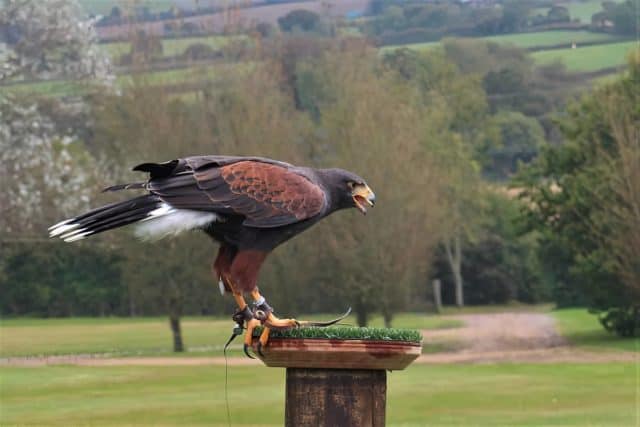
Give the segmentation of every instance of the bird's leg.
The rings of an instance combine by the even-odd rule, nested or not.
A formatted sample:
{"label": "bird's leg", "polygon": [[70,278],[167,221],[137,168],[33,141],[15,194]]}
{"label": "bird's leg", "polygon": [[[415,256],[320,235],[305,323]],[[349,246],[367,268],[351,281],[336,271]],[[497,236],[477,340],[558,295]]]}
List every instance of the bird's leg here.
{"label": "bird's leg", "polygon": [[256,317],[263,321],[264,325],[269,328],[276,329],[287,329],[300,326],[302,324],[295,319],[280,319],[273,314],[273,308],[267,304],[266,300],[259,292],[257,288],[250,292],[257,310],[255,310]]}
{"label": "bird's leg", "polygon": [[220,278],[231,291],[237,306],[238,306],[238,311],[231,317],[240,328],[245,328],[246,330],[244,337],[244,341],[243,350],[246,356],[250,358],[254,358],[249,354],[248,349],[251,345],[253,333],[254,329],[262,322],[254,318],[254,313],[246,302],[242,293],[237,291],[229,277],[225,274],[221,274]]}
{"label": "bird's leg", "polygon": [[342,315],[332,320],[320,322],[316,321],[300,321],[294,318],[284,319],[280,319],[273,314],[273,309],[266,301],[256,288],[250,293],[254,301],[254,307],[253,314],[254,318],[260,321],[264,327],[259,339],[257,350],[260,356],[264,357],[261,350],[268,342],[271,329],[288,329],[306,326],[325,327],[333,325],[346,318],[351,313],[351,307]]}
{"label": "bird's leg", "polygon": [[255,308],[254,313],[254,317],[262,322],[264,328],[260,336],[257,346],[257,351],[260,356],[264,357],[261,349],[267,345],[269,338],[271,329],[287,329],[300,326],[300,323],[294,319],[278,319],[273,313],[273,309],[266,301],[256,288],[250,293],[254,301]]}

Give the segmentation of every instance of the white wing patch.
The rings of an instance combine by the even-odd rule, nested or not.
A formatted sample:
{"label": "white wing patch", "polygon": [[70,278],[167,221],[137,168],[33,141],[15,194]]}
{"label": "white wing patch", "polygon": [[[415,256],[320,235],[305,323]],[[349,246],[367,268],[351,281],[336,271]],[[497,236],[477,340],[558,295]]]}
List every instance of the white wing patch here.
{"label": "white wing patch", "polygon": [[176,209],[165,203],[163,203],[160,207],[150,212],[147,217],[142,220],[136,225],[135,234],[137,237],[145,240],[157,240],[172,235],[176,235],[189,230],[200,228],[210,223],[223,220],[217,213],[199,211],[184,209]]}

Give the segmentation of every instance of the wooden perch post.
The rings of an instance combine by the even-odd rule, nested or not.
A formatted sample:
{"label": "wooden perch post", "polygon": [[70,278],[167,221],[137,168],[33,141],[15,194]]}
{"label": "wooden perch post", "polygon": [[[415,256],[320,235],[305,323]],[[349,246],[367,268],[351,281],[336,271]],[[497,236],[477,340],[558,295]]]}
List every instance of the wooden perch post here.
{"label": "wooden perch post", "polygon": [[347,426],[354,427],[383,427],[385,423],[386,393],[386,370],[404,370],[421,352],[421,343],[401,341],[379,341],[348,339],[289,338],[272,338],[263,352],[264,356],[260,359],[269,367],[286,367],[286,384],[285,427],[295,427]]}

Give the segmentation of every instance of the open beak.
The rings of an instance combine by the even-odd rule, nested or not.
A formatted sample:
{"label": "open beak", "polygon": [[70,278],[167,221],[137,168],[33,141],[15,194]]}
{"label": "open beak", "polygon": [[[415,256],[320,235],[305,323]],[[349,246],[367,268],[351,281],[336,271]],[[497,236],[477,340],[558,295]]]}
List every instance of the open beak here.
{"label": "open beak", "polygon": [[368,205],[369,206],[373,207],[375,203],[375,195],[369,187],[366,184],[355,186],[352,192],[352,196],[354,200],[356,207],[364,214],[366,214]]}

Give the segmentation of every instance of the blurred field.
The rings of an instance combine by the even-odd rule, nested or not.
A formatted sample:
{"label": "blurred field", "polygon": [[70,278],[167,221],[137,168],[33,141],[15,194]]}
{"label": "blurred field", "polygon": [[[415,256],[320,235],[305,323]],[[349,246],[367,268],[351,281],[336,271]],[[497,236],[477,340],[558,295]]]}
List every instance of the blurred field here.
{"label": "blurred field", "polygon": [[618,66],[625,64],[627,54],[633,49],[638,47],[638,43],[634,41],[615,43],[574,48],[562,49],[534,52],[532,56],[536,62],[541,64],[548,63],[558,60],[564,63],[569,70],[580,72],[596,71],[596,70]]}
{"label": "blurred field", "polygon": [[603,42],[616,40],[617,38],[608,34],[602,33],[597,33],[586,31],[545,31],[543,32],[513,34],[485,37],[481,39],[503,43],[510,43],[523,48],[551,46],[562,44],[569,44],[573,42],[578,43]]}
{"label": "blurred field", "polygon": [[[137,74],[137,78],[145,79],[148,84],[160,85],[163,84],[176,84],[190,82],[200,80],[207,80],[215,78],[218,72],[233,67],[226,64],[222,64],[213,66],[209,65],[206,67],[195,67],[162,71],[150,71]],[[91,90],[91,85],[81,82],[64,80],[66,81],[45,81],[16,84],[12,85],[0,86],[0,94],[5,93],[10,93],[18,95],[25,95],[34,94],[48,96],[59,96],[72,95],[86,92]],[[116,77],[115,84],[120,87],[131,84],[133,77],[129,74],[123,74]],[[233,68],[234,71],[242,70],[242,66],[234,65]]]}
{"label": "blurred field", "polygon": [[[625,426],[636,425],[634,403],[637,378],[633,364],[577,364],[526,365],[504,364],[500,365],[414,365],[406,370],[388,374],[387,426],[457,425],[490,426],[500,425]],[[37,368],[1,368],[2,379],[0,424],[73,425],[227,425],[224,392],[224,367],[82,367],[60,366]],[[284,407],[284,370],[259,367],[233,367],[229,368],[229,397],[232,425],[276,426],[282,424]]]}
{"label": "blurred field", "polygon": [[[191,45],[196,43],[203,44],[215,49],[223,47],[233,41],[245,40],[245,36],[206,36],[204,37],[194,37],[171,39],[162,39],[163,52],[163,56],[173,56],[181,54]],[[114,42],[101,44],[100,47],[106,50],[111,57],[114,58],[130,52],[131,46],[130,42]]]}
{"label": "blurred field", "polygon": [[147,7],[152,12],[166,11],[176,4],[174,0],[79,0],[78,2],[87,13],[106,15],[110,15],[113,6],[119,6],[124,12],[134,7]]}
{"label": "blurred field", "polygon": [[[614,41],[619,39],[608,34],[585,31],[543,31],[539,32],[499,35],[495,36],[479,37],[473,39],[491,41],[499,43],[509,43],[522,48],[541,47],[573,43],[571,42],[582,43]],[[428,42],[424,43],[409,44],[401,46],[421,50],[434,47],[440,44],[440,42]],[[383,49],[399,48],[400,46],[390,46]]]}
{"label": "blurred field", "polygon": [[[171,336],[167,318],[82,318],[60,319],[26,319],[4,320],[0,323],[0,357],[16,356],[106,353],[117,356],[148,355],[171,355]],[[187,317],[182,321],[183,335],[186,345],[190,351],[186,355],[221,355],[222,347],[231,333],[232,323],[230,318]],[[400,314],[395,320],[393,326],[400,328],[427,329],[440,329],[460,326],[461,322],[456,320],[416,314]],[[383,322],[380,316],[372,319],[371,326],[382,326]],[[329,315],[314,315],[309,318],[322,320],[336,317]],[[355,324],[355,319],[352,315],[344,323]],[[240,354],[236,345],[232,354]]]}

